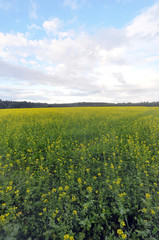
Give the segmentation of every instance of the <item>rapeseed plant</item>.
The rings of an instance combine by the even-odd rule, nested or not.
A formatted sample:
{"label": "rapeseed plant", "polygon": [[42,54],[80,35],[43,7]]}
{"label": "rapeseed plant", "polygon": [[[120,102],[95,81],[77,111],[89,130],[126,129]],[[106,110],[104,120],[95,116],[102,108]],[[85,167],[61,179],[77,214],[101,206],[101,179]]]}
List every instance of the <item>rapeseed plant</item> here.
{"label": "rapeseed plant", "polygon": [[0,177],[0,235],[4,238],[13,231],[16,239],[48,239],[52,240],[61,239],[75,240],[112,238],[117,239],[156,239],[159,234],[158,229],[159,193],[158,189],[159,183],[159,165],[158,161],[159,155],[159,146],[158,142],[159,130],[159,108],[107,108],[98,108],[23,109],[5,110],[0,110]]}

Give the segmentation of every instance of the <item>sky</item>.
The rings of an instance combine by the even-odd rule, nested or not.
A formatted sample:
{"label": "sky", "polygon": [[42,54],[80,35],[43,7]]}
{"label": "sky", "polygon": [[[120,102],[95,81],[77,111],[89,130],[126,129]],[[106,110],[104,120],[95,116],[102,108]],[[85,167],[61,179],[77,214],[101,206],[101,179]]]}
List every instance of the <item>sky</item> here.
{"label": "sky", "polygon": [[0,99],[5,100],[56,103],[87,102],[109,102],[113,103],[130,102],[147,102],[159,101],[159,0],[0,0]]}

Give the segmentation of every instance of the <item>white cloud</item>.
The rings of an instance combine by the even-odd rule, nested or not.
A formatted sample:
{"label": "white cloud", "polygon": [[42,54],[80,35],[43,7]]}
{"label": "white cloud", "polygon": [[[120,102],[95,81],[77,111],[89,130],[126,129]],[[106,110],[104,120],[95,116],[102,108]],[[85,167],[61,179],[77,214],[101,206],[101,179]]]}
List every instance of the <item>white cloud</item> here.
{"label": "white cloud", "polygon": [[31,69],[26,67],[20,66],[16,64],[11,64],[0,60],[0,76],[4,78],[11,78],[15,80],[13,81],[17,81],[22,83],[26,83],[27,85],[38,84],[48,84],[55,85],[53,77],[53,75],[50,75],[41,71],[35,69]]}
{"label": "white cloud", "polygon": [[73,10],[77,10],[78,9],[84,5],[86,5],[90,7],[91,5],[91,1],[89,0],[64,0],[63,5],[69,7]]}
{"label": "white cloud", "polygon": [[56,35],[61,27],[62,25],[62,21],[58,18],[53,18],[53,19],[46,21],[43,23],[43,27],[44,29],[47,33],[48,34],[52,33],[52,34]]}
{"label": "white cloud", "polygon": [[30,3],[29,8],[29,17],[32,19],[37,19],[38,16],[37,15],[38,4],[33,0],[29,0],[31,1],[28,3]]}
{"label": "white cloud", "polygon": [[67,6],[74,10],[76,10],[79,6],[78,2],[76,1],[78,0],[64,0],[64,6]]}
{"label": "white cloud", "polygon": [[[148,64],[147,58],[155,56],[159,51],[159,17],[158,13],[159,11],[159,4],[156,4],[145,11],[144,11],[138,16],[125,28],[125,32],[127,39],[127,54],[128,58],[131,63],[136,62],[136,64],[143,65]],[[149,66],[147,65],[147,67],[151,67]],[[156,60],[157,62],[157,57]]]}
{"label": "white cloud", "polygon": [[159,14],[158,16],[159,10],[159,4],[157,4],[142,13],[133,20],[131,24],[127,27],[127,33],[129,37],[135,37],[140,39],[143,38],[149,40],[159,35]]}
{"label": "white cloud", "polygon": [[[43,23],[43,27],[50,36],[37,40],[33,40],[29,39],[29,35],[20,33],[14,34],[10,33],[6,34],[0,33],[0,55],[2,60],[0,62],[0,76],[6,79],[13,79],[19,83],[27,85],[27,91],[18,90],[17,95],[30,100],[31,96],[28,92],[32,92],[33,99],[38,98],[40,102],[40,94],[45,94],[47,97],[46,101],[60,102],[85,101],[107,101],[111,102],[134,101],[157,101],[159,88],[159,72],[158,68],[159,58],[159,25],[159,18],[158,14],[159,8],[159,3],[143,12],[138,16],[127,26],[122,29],[109,28],[101,29],[93,35],[83,32],[76,33],[72,30],[62,31],[63,23],[57,17]],[[38,88],[39,84],[46,90],[44,91]],[[30,90],[32,85],[37,86],[37,91],[35,88]],[[51,90],[55,98],[51,98]],[[33,24],[32,28],[37,28]]]}
{"label": "white cloud", "polygon": [[28,25],[27,27],[29,30],[32,29],[36,30],[40,30],[43,29],[39,26],[35,24],[30,24],[32,25]]}

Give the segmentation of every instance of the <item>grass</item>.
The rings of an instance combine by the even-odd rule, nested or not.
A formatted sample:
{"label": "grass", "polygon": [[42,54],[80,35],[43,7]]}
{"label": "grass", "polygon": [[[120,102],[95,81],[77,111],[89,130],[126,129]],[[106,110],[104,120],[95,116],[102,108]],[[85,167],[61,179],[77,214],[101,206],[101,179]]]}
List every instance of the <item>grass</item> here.
{"label": "grass", "polygon": [[7,240],[44,240],[59,240],[63,239],[78,240],[98,240],[132,239],[157,240],[159,235],[158,225],[159,219],[159,109],[143,107],[102,107],[100,108],[76,108],[34,109],[0,110],[0,212],[0,240]]}

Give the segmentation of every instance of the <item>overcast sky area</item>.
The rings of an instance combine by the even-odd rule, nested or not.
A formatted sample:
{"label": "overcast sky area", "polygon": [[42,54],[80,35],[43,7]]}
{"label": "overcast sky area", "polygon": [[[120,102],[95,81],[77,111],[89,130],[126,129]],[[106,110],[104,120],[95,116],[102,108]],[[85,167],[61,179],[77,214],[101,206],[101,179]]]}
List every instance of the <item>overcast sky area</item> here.
{"label": "overcast sky area", "polygon": [[5,100],[9,100],[54,103],[87,102],[112,102],[116,103],[123,102],[159,101],[159,0],[45,0],[0,0],[0,99]]}

